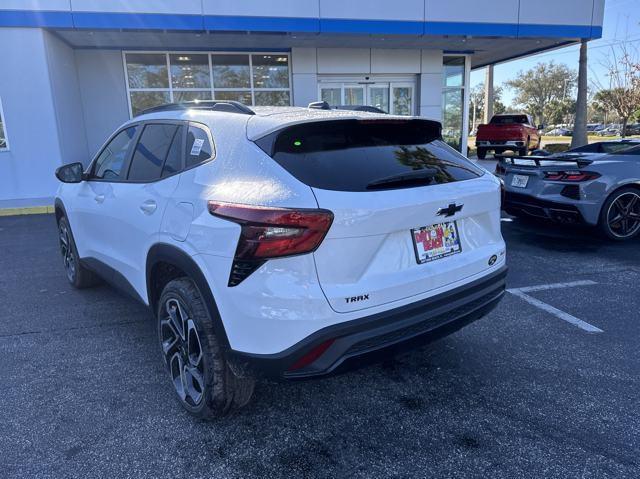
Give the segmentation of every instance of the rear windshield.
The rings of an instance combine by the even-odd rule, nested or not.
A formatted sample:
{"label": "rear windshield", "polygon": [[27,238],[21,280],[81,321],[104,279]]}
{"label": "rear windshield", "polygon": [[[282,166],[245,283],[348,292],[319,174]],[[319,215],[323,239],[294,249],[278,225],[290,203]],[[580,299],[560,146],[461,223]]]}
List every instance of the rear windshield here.
{"label": "rear windshield", "polygon": [[310,186],[322,189],[344,191],[363,191],[404,188],[454,182],[476,178],[484,172],[441,140],[439,123],[423,120],[333,120],[295,125],[269,135],[257,141],[258,146],[300,181]]}
{"label": "rear windshield", "polygon": [[607,142],[605,143],[594,143],[580,147],[574,148],[568,151],[573,152],[580,152],[603,153],[614,153],[619,152],[638,146],[638,143],[626,142]]}
{"label": "rear windshield", "polygon": [[526,115],[504,115],[502,116],[494,116],[491,120],[491,124],[528,124],[528,119]]}

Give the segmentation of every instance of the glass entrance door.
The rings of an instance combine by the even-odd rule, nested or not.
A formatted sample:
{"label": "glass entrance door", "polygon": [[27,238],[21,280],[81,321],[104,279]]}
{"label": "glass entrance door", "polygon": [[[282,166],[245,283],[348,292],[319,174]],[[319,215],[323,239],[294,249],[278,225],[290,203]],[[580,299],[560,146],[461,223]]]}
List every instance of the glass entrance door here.
{"label": "glass entrance door", "polygon": [[403,82],[389,81],[357,82],[336,82],[328,81],[320,83],[319,92],[320,100],[325,101],[332,106],[347,105],[351,106],[358,105],[363,105],[376,107],[388,113],[398,115],[415,115],[415,82],[407,81]]}

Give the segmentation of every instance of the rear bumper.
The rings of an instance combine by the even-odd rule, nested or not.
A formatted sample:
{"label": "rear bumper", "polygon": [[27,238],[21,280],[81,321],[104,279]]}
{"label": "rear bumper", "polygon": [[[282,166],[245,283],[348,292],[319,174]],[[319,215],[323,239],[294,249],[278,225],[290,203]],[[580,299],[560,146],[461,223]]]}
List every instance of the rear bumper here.
{"label": "rear bumper", "polygon": [[526,144],[524,140],[520,139],[516,140],[476,140],[476,147],[491,149],[495,148],[498,149],[524,148]]}
{"label": "rear bumper", "polygon": [[545,200],[540,199],[534,196],[506,191],[503,205],[503,209],[508,213],[518,214],[552,221],[561,223],[586,224],[585,220],[581,212],[575,205],[571,204]]}
{"label": "rear bumper", "polygon": [[[279,354],[262,355],[230,351],[230,360],[248,367],[254,374],[261,376],[287,378],[305,378],[325,375],[381,356],[388,356],[415,346],[428,343],[447,335],[480,318],[493,309],[504,295],[507,267],[502,268],[485,277],[437,296],[385,312],[328,327],[318,331]],[[323,352],[315,360],[302,368],[291,369],[300,359],[316,353],[321,348]]]}

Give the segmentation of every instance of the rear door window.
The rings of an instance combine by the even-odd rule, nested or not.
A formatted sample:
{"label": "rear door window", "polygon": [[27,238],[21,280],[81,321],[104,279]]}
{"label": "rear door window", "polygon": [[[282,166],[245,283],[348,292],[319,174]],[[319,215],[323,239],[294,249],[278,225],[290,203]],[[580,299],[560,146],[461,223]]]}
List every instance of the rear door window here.
{"label": "rear door window", "polygon": [[212,158],[214,153],[213,148],[208,135],[205,129],[194,125],[190,125],[188,130],[186,144],[186,162],[185,167],[188,168],[204,162]]}
{"label": "rear door window", "polygon": [[144,129],[134,152],[129,171],[128,179],[132,181],[154,181],[160,178],[162,169],[169,152],[171,146],[178,130],[178,125],[172,124],[147,124]]}
{"label": "rear door window", "polygon": [[257,140],[256,144],[301,182],[313,187],[330,190],[347,191],[365,191],[385,189],[394,189],[454,182],[475,178],[484,174],[481,170],[441,140],[439,123],[423,120],[335,120],[301,124],[290,127]]}

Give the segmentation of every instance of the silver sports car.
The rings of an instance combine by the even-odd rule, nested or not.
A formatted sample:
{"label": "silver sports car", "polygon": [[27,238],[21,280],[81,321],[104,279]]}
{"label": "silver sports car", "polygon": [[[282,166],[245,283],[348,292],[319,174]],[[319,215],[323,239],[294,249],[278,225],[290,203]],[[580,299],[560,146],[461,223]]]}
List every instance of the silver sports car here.
{"label": "silver sports car", "polygon": [[504,180],[505,195],[503,209],[511,215],[537,217],[565,223],[581,223],[599,227],[606,236],[615,240],[627,240],[640,235],[640,142],[631,140],[596,143],[555,155],[518,157],[497,156],[496,174]]}

